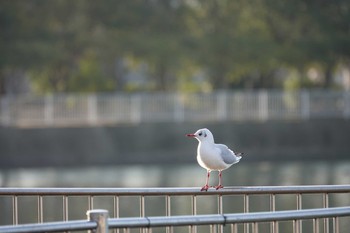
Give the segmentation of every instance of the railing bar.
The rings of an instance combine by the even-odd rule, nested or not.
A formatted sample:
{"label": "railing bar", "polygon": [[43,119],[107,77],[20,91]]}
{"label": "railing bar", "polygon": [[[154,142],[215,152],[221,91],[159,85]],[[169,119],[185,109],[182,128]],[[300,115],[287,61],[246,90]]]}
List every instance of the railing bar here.
{"label": "railing bar", "polygon": [[300,193],[296,195],[297,203],[297,210],[301,210],[302,208],[302,194]]}
{"label": "railing bar", "polygon": [[125,226],[139,227],[160,227],[169,225],[176,226],[203,225],[242,223],[262,222],[275,221],[294,221],[294,226],[297,218],[298,220],[309,219],[329,217],[333,217],[350,216],[350,207],[335,207],[337,208],[321,209],[323,208],[313,209],[296,210],[269,212],[271,211],[263,212],[218,215],[216,214],[206,215],[189,215],[181,216],[159,217],[135,218],[117,219],[110,219],[109,224],[110,227],[125,227],[124,224],[129,224]]}
{"label": "railing bar", "polygon": [[[245,194],[244,197],[244,213],[249,213],[249,195]],[[249,223],[245,223],[244,226],[244,233],[249,233]]]}
{"label": "railing bar", "polygon": [[273,223],[273,232],[275,233],[279,233],[279,225],[278,221],[273,221],[274,225]]}
{"label": "railing bar", "polygon": [[[38,222],[43,221],[44,217],[43,206],[44,197],[41,195],[37,195],[38,201]],[[17,222],[18,224],[18,196],[14,195],[12,199],[13,203],[13,207],[17,206],[17,207],[13,209],[13,218],[13,222],[16,222],[15,217],[17,214]],[[64,212],[63,218],[68,221],[68,196],[64,195],[63,198],[63,214]],[[222,200],[224,194],[220,193],[217,194],[214,190],[210,193],[218,195],[218,213],[223,213],[223,198]],[[197,196],[193,194],[192,199],[192,209],[193,215],[197,215]],[[325,232],[329,232],[330,228],[334,230],[336,228],[335,224],[329,224],[330,218],[324,218],[323,220],[324,223],[327,222],[327,227],[323,228]],[[329,193],[323,193],[323,207],[328,209],[329,205]],[[249,196],[247,193],[244,197],[244,208],[245,212],[249,213]],[[298,193],[296,196],[297,200],[297,209],[300,210],[302,209],[302,193]],[[302,232],[302,220],[296,219],[294,220],[296,221],[295,225],[297,232]],[[270,196],[270,209],[276,209],[275,197],[275,193]],[[93,200],[94,196],[90,195],[89,198],[89,205],[93,208]],[[168,194],[166,198],[169,198],[169,202],[170,204],[170,199],[172,195]],[[220,224],[215,226],[215,230],[219,229]],[[252,231],[254,231],[254,225],[252,222]],[[143,207],[143,212],[145,212],[145,207]],[[249,223],[247,231],[250,232],[249,229]],[[322,219],[320,219],[316,221],[322,221]],[[171,210],[169,207],[169,213]],[[145,198],[144,194],[142,197]],[[14,213],[17,212],[16,215]]]}
{"label": "railing bar", "polygon": [[113,210],[113,214],[114,218],[119,218],[119,196],[113,196],[113,206],[114,206]]}
{"label": "railing bar", "polygon": [[28,224],[24,224],[13,226],[15,225],[5,226],[0,226],[0,232],[16,233],[33,232],[57,232],[85,230],[91,230],[96,229],[98,223],[94,222],[85,220],[73,220],[75,221],[63,222],[40,223]]}
{"label": "railing bar", "polygon": [[197,215],[197,199],[196,195],[192,195],[191,198],[192,196],[191,200],[192,206],[192,215]]}
{"label": "railing bar", "polygon": [[275,211],[276,209],[276,199],[275,194],[270,194],[270,211]]}
{"label": "railing bar", "polygon": [[[118,218],[120,217],[119,213],[120,215],[119,210],[119,196],[113,196],[113,206],[114,206],[113,210],[113,214],[114,218]],[[119,229],[115,229],[114,232],[118,233],[120,232]]]}
{"label": "railing bar", "polygon": [[18,225],[18,196],[16,195],[14,195],[12,199],[13,205],[12,207],[13,211],[13,225]]}
{"label": "railing bar", "polygon": [[38,217],[37,215],[38,219],[38,223],[43,223],[43,197],[44,196],[40,195],[38,197]]}
{"label": "railing bar", "polygon": [[194,195],[211,195],[215,194],[226,195],[239,194],[243,195],[256,194],[291,194],[322,193],[350,193],[350,185],[310,185],[306,186],[264,186],[242,187],[226,187],[217,191],[203,192],[199,191],[198,188],[0,188],[0,195],[15,195],[20,196],[31,195],[60,196],[64,195],[75,196],[81,196],[90,195],[99,196],[103,195],[105,196],[109,195],[128,196],[138,196],[142,195],[146,196],[169,195],[173,196]]}
{"label": "railing bar", "polygon": [[223,214],[223,196],[219,194],[218,197],[218,214]]}
{"label": "railing bar", "polygon": [[168,195],[165,196],[166,212],[166,216],[171,216],[171,197]]}
{"label": "railing bar", "polygon": [[339,233],[339,218],[338,217],[334,217],[333,220],[333,232],[335,233]]}
{"label": "railing bar", "polygon": [[[145,217],[145,197],[146,196],[142,195],[140,197],[140,217]],[[144,228],[140,228],[140,233],[146,233],[146,229]]]}
{"label": "railing bar", "polygon": [[[329,217],[337,218],[341,216],[350,216],[350,207],[336,207],[338,208],[320,209],[297,210],[291,211],[281,211],[273,213],[268,212],[264,212],[240,214],[225,214],[225,216],[221,216],[216,214],[211,215],[193,216],[177,216],[158,218],[160,217],[136,218],[114,219],[108,219],[110,227],[128,228],[133,227],[140,228],[159,227],[168,225],[179,226],[183,225],[192,226],[199,224],[204,225],[212,225],[214,232],[218,224],[230,223],[249,222],[254,223],[270,221],[274,219],[278,221],[291,220],[293,221],[293,228],[294,232],[298,232],[298,228],[296,226],[296,219],[311,219]],[[76,229],[91,229],[91,227],[96,227],[96,225],[89,221],[78,220],[76,221],[71,221],[68,223],[63,222],[35,224],[25,224],[21,226],[0,226],[0,232],[16,232],[14,231],[4,230],[12,227],[15,229],[23,228],[28,229],[32,229],[38,227],[46,231],[50,231],[50,229],[58,229],[57,226],[60,229],[67,229],[71,230]],[[334,226],[336,232],[339,231],[338,219],[333,220],[335,221]],[[253,223],[252,231],[256,231],[256,227]]]}
{"label": "railing bar", "polygon": [[[324,193],[323,196],[323,208],[329,208],[329,195],[328,193]],[[327,218],[325,218],[323,222],[324,226],[324,233],[329,233],[329,219]]]}
{"label": "railing bar", "polygon": [[299,233],[299,226],[298,221],[294,219],[293,222],[293,233]]}
{"label": "railing bar", "polygon": [[[297,209],[297,210],[301,210],[302,208],[302,195],[303,194],[299,193],[296,195]],[[302,233],[302,221],[298,220],[296,220],[296,224],[297,230],[298,233]]]}
{"label": "railing bar", "polygon": [[[192,195],[191,201],[192,203],[192,215],[197,215],[197,197],[196,195]],[[192,229],[192,233],[197,233],[197,228],[196,226],[192,226],[191,231]]]}
{"label": "railing bar", "polygon": [[211,224],[210,227],[210,233],[216,233],[216,226],[213,224]]}
{"label": "railing bar", "polygon": [[257,222],[254,222],[252,223],[253,233],[258,233],[258,223]]}
{"label": "railing bar", "polygon": [[88,209],[90,210],[94,209],[94,196],[93,195],[89,195],[88,198]]}
{"label": "railing bar", "polygon": [[140,217],[145,217],[145,196],[141,195],[140,198]]}
{"label": "railing bar", "polygon": [[297,232],[296,225],[295,227],[296,222],[297,221],[293,220],[293,233],[297,233]]}
{"label": "railing bar", "polygon": [[224,225],[220,224],[216,227],[218,228],[218,232],[223,233],[224,231]]}
{"label": "railing bar", "polygon": [[190,233],[194,233],[193,225],[189,225],[188,228],[188,232]]}
{"label": "railing bar", "polygon": [[313,219],[313,233],[319,233],[319,220],[320,219],[317,218]]}
{"label": "railing bar", "polygon": [[68,221],[68,196],[64,195],[63,198],[63,219],[64,221]]}
{"label": "railing bar", "polygon": [[[223,212],[223,196],[219,194],[218,197],[218,214],[221,214],[222,216]],[[220,224],[218,227],[219,229],[217,230],[221,233],[223,233],[224,228],[223,230],[223,228],[224,226]]]}
{"label": "railing bar", "polygon": [[[166,195],[165,198],[165,209],[166,207],[165,211],[166,216],[171,216],[171,197],[170,195]],[[166,233],[173,233],[173,227],[171,227],[167,226],[166,229]]]}
{"label": "railing bar", "polygon": [[231,224],[231,233],[237,233],[237,224],[235,223],[233,224]]}
{"label": "railing bar", "polygon": [[[273,212],[276,210],[276,195],[274,194],[270,194],[270,211]],[[270,231],[273,233],[277,233],[276,230],[276,229],[278,222],[276,221],[272,221],[270,224]]]}

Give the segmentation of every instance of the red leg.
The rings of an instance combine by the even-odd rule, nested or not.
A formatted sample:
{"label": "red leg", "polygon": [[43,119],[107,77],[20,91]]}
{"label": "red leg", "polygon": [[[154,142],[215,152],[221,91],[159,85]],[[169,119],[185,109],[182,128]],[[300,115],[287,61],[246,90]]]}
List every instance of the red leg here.
{"label": "red leg", "polygon": [[210,176],[210,170],[208,170],[207,173],[206,183],[201,189],[201,191],[207,191],[209,188],[209,183],[208,185]]}
{"label": "red leg", "polygon": [[219,182],[218,186],[215,187],[216,189],[217,190],[221,188],[223,188],[222,181],[222,172],[220,169],[219,174]]}

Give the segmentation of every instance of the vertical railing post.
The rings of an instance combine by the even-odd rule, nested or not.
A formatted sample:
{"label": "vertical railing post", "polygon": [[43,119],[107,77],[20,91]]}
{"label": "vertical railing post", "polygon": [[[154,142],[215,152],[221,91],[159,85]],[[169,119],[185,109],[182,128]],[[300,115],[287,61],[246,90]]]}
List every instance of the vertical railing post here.
{"label": "vertical railing post", "polygon": [[[244,213],[249,213],[249,196],[248,194],[244,194],[243,199],[244,197],[243,203],[244,201],[244,207],[243,205],[244,209]],[[249,223],[244,223],[244,230],[243,228],[244,232],[243,230],[244,233],[248,233],[250,232],[249,227]]]}
{"label": "vertical railing post", "polygon": [[88,122],[91,124],[96,124],[97,122],[97,116],[98,118],[97,109],[97,96],[95,94],[91,94],[87,97],[88,103]]}
{"label": "vertical railing post", "polygon": [[219,121],[223,121],[227,119],[227,95],[226,91],[222,91],[217,93],[217,120]]}
{"label": "vertical railing post", "polygon": [[[323,208],[329,208],[329,197],[328,193],[324,193],[323,196]],[[324,220],[324,233],[329,233],[329,220],[330,219],[326,218]]]}
{"label": "vertical railing post", "polygon": [[301,118],[304,120],[309,120],[310,118],[310,93],[308,91],[304,90],[300,92],[301,96]]}
{"label": "vertical railing post", "polygon": [[46,125],[52,125],[53,123],[53,115],[54,111],[53,102],[53,95],[50,94],[45,96],[44,111],[44,121]]}
{"label": "vertical railing post", "polygon": [[131,96],[131,119],[132,123],[140,123],[141,121],[141,105],[142,97],[140,96],[141,95],[135,94]]}
{"label": "vertical railing post", "polygon": [[182,94],[179,93],[174,95],[174,117],[175,121],[180,123],[184,122],[184,103]]}
{"label": "vertical railing post", "polygon": [[[271,212],[275,212],[276,210],[276,195],[274,194],[270,194],[270,210]],[[278,221],[272,221],[270,225],[271,225],[271,232],[274,233],[278,233]]]}
{"label": "vertical railing post", "polygon": [[14,195],[12,199],[14,200],[12,200],[13,202],[12,206],[13,212],[13,225],[17,225],[18,223],[18,196]]}
{"label": "vertical railing post", "polygon": [[267,120],[268,120],[269,114],[268,97],[268,92],[265,90],[261,90],[263,91],[260,91],[258,96],[259,112],[259,119],[264,121]]}
{"label": "vertical railing post", "polygon": [[97,223],[97,228],[94,230],[93,230],[89,232],[96,233],[108,233],[109,228],[108,225],[108,211],[106,210],[101,209],[97,209],[95,210],[91,210],[87,211],[88,220],[91,221],[93,221]]}
{"label": "vertical railing post", "polygon": [[[300,193],[296,195],[297,206],[297,210],[301,210],[302,208],[302,194]],[[298,220],[296,220],[296,227],[298,228],[297,231],[298,233],[302,233],[302,221]]]}

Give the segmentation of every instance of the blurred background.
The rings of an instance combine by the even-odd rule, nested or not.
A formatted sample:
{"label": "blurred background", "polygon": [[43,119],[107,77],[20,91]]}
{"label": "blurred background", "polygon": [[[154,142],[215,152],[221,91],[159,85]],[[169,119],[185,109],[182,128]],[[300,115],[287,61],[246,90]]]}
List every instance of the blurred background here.
{"label": "blurred background", "polygon": [[[0,187],[126,187],[203,186],[206,172],[196,162],[197,141],[186,138],[184,134],[195,132],[198,128],[207,127],[212,131],[217,141],[246,154],[242,161],[223,173],[225,186],[327,184],[347,184],[350,178],[350,124],[350,2],[345,0],[333,1],[219,0],[186,0],[98,1],[84,0],[34,1],[0,0]],[[212,183],[218,182],[215,174]]]}

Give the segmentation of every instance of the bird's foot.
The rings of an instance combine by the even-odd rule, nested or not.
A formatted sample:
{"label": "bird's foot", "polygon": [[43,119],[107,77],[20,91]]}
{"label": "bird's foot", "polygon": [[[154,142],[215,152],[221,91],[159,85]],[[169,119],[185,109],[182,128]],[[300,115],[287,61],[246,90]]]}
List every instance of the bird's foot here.
{"label": "bird's foot", "polygon": [[222,188],[224,187],[220,184],[221,185],[215,186],[216,191],[217,190]]}
{"label": "bird's foot", "polygon": [[208,184],[204,185],[201,189],[201,191],[208,191],[208,190],[210,186]]}

